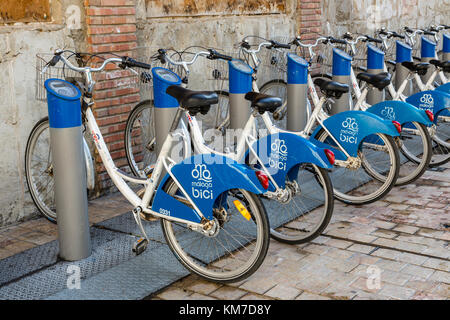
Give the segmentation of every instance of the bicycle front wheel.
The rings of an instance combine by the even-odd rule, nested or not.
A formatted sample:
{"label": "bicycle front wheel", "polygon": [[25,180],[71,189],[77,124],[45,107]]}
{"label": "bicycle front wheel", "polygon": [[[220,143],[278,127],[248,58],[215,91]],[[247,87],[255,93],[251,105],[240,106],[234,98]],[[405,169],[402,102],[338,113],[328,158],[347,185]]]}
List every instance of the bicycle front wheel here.
{"label": "bicycle front wheel", "polygon": [[286,187],[290,194],[289,198],[283,203],[273,200],[263,199],[263,203],[268,212],[270,227],[271,225],[271,236],[278,241],[291,244],[296,244],[305,243],[310,241],[321,235],[327,226],[331,218],[333,211],[333,190],[331,181],[326,170],[311,164],[299,164],[296,180],[286,181]]}
{"label": "bicycle front wheel", "polygon": [[[390,191],[397,181],[400,165],[398,149],[392,137],[378,133],[367,137],[360,143],[358,150],[358,157],[355,159],[355,163],[347,167],[339,166],[335,165],[331,170],[330,178],[333,184],[334,194],[337,199],[345,203],[359,205],[374,202],[382,198]],[[322,129],[318,136],[318,140],[329,144],[336,147],[334,143],[326,131]]]}
{"label": "bicycle front wheel", "polygon": [[[210,236],[187,228],[184,224],[161,219],[161,225],[167,243],[180,262],[190,271],[210,281],[226,283],[239,281],[245,279],[256,271],[263,261],[267,253],[269,242],[269,227],[265,209],[257,196],[247,191],[239,189],[232,189],[219,197],[226,197],[226,201],[220,201],[222,205],[214,209],[214,217],[218,227],[217,232]],[[179,196],[178,187],[173,180],[169,180],[165,188],[166,192],[183,202],[188,203],[186,199]],[[235,207],[234,201],[238,201],[246,208],[250,216],[246,218]]]}

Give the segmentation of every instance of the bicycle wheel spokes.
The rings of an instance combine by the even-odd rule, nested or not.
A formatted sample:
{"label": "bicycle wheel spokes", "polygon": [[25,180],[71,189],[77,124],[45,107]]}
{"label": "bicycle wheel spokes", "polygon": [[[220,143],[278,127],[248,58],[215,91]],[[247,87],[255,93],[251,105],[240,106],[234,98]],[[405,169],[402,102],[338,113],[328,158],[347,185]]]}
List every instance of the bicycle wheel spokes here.
{"label": "bicycle wheel spokes", "polygon": [[301,243],[309,241],[320,235],[320,234],[327,226],[333,210],[333,199],[331,183],[325,170],[320,170],[317,166],[303,164],[299,168],[297,179],[291,182],[287,182],[287,189],[291,193],[291,197],[284,203],[266,199],[262,201],[268,210],[268,215],[271,228],[271,235],[277,240],[290,243]]}
{"label": "bicycle wheel spokes", "polygon": [[135,107],[129,117],[127,121],[125,137],[125,143],[127,158],[131,169],[134,174],[141,177],[146,177],[144,169],[156,161],[156,145],[154,127],[154,107],[152,102],[148,101]]}
{"label": "bicycle wheel spokes", "polygon": [[27,145],[25,158],[26,166],[26,175],[29,188],[32,198],[41,213],[45,215],[49,220],[54,221],[56,220],[56,210],[54,192],[54,187],[53,168],[51,156],[50,139],[50,134],[48,120],[38,123],[32,131]]}
{"label": "bicycle wheel spokes", "polygon": [[[276,110],[279,110],[279,115],[280,119],[274,119],[272,113],[269,113],[274,125],[282,129],[286,129],[287,125],[286,121],[287,121],[286,115],[287,95],[287,84],[282,80],[272,80],[262,86],[260,92],[269,95],[281,98],[283,102],[282,106],[281,106]],[[265,128],[265,126],[262,122],[262,118],[258,117],[257,122],[257,128]]]}
{"label": "bicycle wheel spokes", "polygon": [[437,116],[437,120],[435,132],[432,136],[432,147],[433,153],[431,161],[430,166],[435,167],[439,166],[446,163],[450,160],[450,108],[447,108],[440,111]]}
{"label": "bicycle wheel spokes", "polygon": [[401,146],[399,156],[400,154],[400,168],[399,177],[397,181],[397,185],[401,185],[411,183],[422,175],[428,166],[430,162],[432,154],[431,151],[431,140],[428,132],[425,126],[416,122],[412,122],[403,125],[402,131],[400,137]]}
{"label": "bicycle wheel spokes", "polygon": [[[342,167],[334,166],[331,171],[330,177],[333,183],[335,197],[344,202],[354,204],[363,204],[375,201],[386,195],[396,182],[398,176],[399,166],[399,155],[392,138],[381,134],[375,134],[367,137],[361,142],[358,153],[357,163],[350,167]],[[325,130],[319,138],[320,141],[325,141],[328,136]]]}
{"label": "bicycle wheel spokes", "polygon": [[[162,225],[168,244],[180,260],[187,268],[201,276],[210,280],[223,282],[236,281],[253,273],[261,263],[267,249],[268,239],[264,240],[264,232],[267,238],[267,229],[264,231],[264,225],[267,228],[267,221],[263,222],[264,216],[260,215],[256,198],[245,191],[239,190],[231,190],[226,196],[226,205],[214,209],[214,217],[219,228],[212,237],[199,232],[193,231],[180,224],[163,220]],[[251,216],[248,220],[241,214],[233,203],[236,200],[245,206]],[[170,194],[174,194],[175,184],[169,188]]]}

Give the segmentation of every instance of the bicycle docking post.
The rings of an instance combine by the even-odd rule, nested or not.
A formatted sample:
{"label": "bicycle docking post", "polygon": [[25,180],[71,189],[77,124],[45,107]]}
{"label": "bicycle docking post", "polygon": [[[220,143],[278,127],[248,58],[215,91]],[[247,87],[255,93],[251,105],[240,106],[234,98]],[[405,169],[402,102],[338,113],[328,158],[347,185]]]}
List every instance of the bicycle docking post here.
{"label": "bicycle docking post", "polygon": [[[384,56],[385,56],[384,52],[371,44],[367,44],[367,72],[371,74],[378,74],[384,72]],[[377,88],[373,88],[368,92],[367,99],[367,103],[371,105],[381,102],[385,100],[385,94],[384,90],[378,90]]]}
{"label": "bicycle docking post", "polygon": [[307,104],[307,88],[308,66],[307,61],[297,55],[288,52],[287,57],[287,124],[287,130],[296,132],[301,131],[305,128],[307,121],[307,112],[306,108]]}
{"label": "bicycle docking post", "polygon": [[[406,44],[400,41],[396,41],[396,56],[395,87],[397,91],[406,78],[407,78],[409,74],[409,70],[400,63],[407,61],[412,61],[412,48]],[[409,83],[406,87],[403,92],[404,95],[407,96],[411,95],[412,89],[412,83]]]}
{"label": "bicycle docking post", "polygon": [[[343,51],[335,48],[333,48],[332,74],[332,80],[347,85],[351,88],[350,78],[352,57],[347,54]],[[350,93],[344,93],[340,98],[335,100],[330,112],[332,115],[337,114],[341,112],[347,111],[351,109],[351,97]]]}
{"label": "bicycle docking post", "polygon": [[442,59],[445,61],[446,61],[450,60],[450,35],[446,34],[443,34],[443,47],[442,49],[443,55]]}
{"label": "bicycle docking post", "polygon": [[[421,42],[421,61],[429,63],[430,60],[436,59],[436,43],[423,36],[422,35]],[[425,75],[421,76],[423,82],[426,83],[431,76],[434,71],[435,66],[431,65],[430,66]]]}
{"label": "bicycle docking post", "polygon": [[245,98],[245,94],[252,91],[252,76],[253,72],[252,68],[241,60],[233,60],[229,62],[229,101],[230,129],[243,129],[249,117],[250,113],[249,103]]}
{"label": "bicycle docking post", "polygon": [[76,87],[66,81],[58,79],[49,79],[45,81],[47,96],[52,156],[52,162],[54,167],[55,193],[55,198],[57,218],[59,247],[59,255],[63,260],[74,261],[83,259],[91,255],[91,245],[89,227],[87,197],[86,174],[83,145],[80,92]]}
{"label": "bicycle docking post", "polygon": [[154,100],[155,112],[154,116],[155,120],[156,154],[159,155],[163,144],[170,130],[173,120],[175,117],[179,104],[177,100],[166,93],[167,88],[172,85],[181,85],[181,80],[179,76],[167,69],[158,67],[159,68],[153,68],[152,71],[154,81],[154,85],[153,89],[154,93]]}
{"label": "bicycle docking post", "polygon": [[[450,35],[446,34],[443,34],[443,36],[442,59],[444,61],[446,61],[450,60]],[[448,78],[450,75],[449,73],[445,73]]]}

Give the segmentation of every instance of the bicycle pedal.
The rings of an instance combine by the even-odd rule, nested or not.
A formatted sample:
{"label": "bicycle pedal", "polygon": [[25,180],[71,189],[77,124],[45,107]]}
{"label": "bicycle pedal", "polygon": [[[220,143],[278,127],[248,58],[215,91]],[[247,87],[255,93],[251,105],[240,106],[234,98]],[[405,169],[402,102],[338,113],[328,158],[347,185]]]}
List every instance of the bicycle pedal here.
{"label": "bicycle pedal", "polygon": [[148,240],[144,238],[140,238],[133,246],[132,251],[138,255],[139,255],[144,252],[147,248],[148,244]]}

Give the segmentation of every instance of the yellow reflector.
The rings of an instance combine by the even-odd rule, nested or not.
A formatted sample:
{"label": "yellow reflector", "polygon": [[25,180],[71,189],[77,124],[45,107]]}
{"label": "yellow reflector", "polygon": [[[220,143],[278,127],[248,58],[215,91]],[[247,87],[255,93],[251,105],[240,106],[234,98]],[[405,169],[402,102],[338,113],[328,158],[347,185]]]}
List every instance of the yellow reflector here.
{"label": "yellow reflector", "polygon": [[247,221],[249,221],[251,217],[250,213],[248,211],[244,205],[238,200],[234,200],[233,203],[238,210]]}

